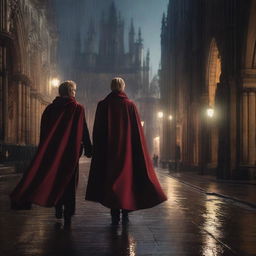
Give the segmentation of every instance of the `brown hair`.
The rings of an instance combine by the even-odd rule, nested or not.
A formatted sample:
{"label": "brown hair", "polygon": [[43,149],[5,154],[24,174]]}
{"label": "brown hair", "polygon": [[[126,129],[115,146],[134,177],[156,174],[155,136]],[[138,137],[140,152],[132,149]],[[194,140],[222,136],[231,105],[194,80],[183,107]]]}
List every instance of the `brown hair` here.
{"label": "brown hair", "polygon": [[74,81],[70,80],[67,80],[65,81],[60,84],[58,89],[60,97],[61,96],[70,96],[71,89],[75,87],[76,87],[76,83]]}
{"label": "brown hair", "polygon": [[112,79],[111,84],[111,90],[123,91],[125,87],[125,83],[123,79],[120,77],[116,77]]}

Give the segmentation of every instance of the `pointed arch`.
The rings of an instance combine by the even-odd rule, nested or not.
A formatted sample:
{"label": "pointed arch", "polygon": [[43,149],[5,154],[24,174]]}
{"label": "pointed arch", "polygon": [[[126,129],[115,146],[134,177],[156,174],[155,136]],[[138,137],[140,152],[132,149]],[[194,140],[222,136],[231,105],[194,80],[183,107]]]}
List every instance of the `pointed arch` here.
{"label": "pointed arch", "polygon": [[210,44],[209,55],[208,59],[207,78],[206,84],[208,88],[209,104],[210,107],[214,107],[215,103],[215,98],[217,86],[220,81],[221,69],[221,59],[220,54],[215,38],[213,38]]}
{"label": "pointed arch", "polygon": [[251,5],[250,12],[247,35],[246,47],[245,64],[245,69],[251,69],[256,68],[256,26],[255,28],[256,20],[256,1],[252,1]]}

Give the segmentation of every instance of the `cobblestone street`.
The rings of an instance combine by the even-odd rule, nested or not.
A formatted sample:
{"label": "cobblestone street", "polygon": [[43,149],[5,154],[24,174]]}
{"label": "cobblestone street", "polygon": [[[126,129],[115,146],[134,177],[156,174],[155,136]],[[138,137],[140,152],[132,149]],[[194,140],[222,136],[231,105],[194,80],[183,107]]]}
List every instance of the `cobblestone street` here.
{"label": "cobblestone street", "polygon": [[130,213],[130,224],[126,227],[111,228],[109,210],[98,204],[84,201],[85,186],[90,162],[83,158],[80,162],[80,181],[77,196],[77,209],[76,214],[73,218],[71,229],[65,231],[61,221],[56,221],[53,209],[34,206],[32,210],[22,211],[16,211],[10,210],[8,194],[17,182],[19,178],[0,179],[0,205],[1,203],[0,216],[0,256],[38,256],[54,256],[106,255],[122,256],[120,255],[168,256],[231,255],[248,256],[256,255],[256,210],[243,204],[211,195],[208,195],[169,176],[163,171],[158,172],[159,179],[170,200],[154,208]]}

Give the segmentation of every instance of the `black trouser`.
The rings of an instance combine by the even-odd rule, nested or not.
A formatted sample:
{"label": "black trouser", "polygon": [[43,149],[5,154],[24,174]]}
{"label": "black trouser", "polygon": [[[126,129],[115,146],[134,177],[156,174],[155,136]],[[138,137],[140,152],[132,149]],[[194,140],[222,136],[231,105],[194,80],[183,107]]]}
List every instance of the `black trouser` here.
{"label": "black trouser", "polygon": [[112,219],[115,219],[119,221],[120,217],[120,213],[122,213],[122,216],[128,216],[128,213],[132,211],[121,209],[111,209],[110,214],[111,212]]}
{"label": "black trouser", "polygon": [[75,214],[76,198],[76,189],[78,181],[78,168],[76,168],[74,175],[66,189],[62,197],[59,201],[55,206],[56,211],[62,211],[64,205],[64,217],[68,217],[67,218],[72,216]]}

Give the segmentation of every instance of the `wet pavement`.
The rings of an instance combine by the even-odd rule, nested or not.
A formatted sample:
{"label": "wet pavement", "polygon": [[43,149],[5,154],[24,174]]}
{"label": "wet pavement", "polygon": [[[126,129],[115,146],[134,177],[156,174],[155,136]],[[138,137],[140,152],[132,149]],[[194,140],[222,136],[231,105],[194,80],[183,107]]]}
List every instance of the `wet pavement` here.
{"label": "wet pavement", "polygon": [[8,194],[17,182],[17,178],[6,179],[0,180],[0,256],[7,256],[33,256],[60,256],[92,256],[108,255],[117,256],[134,256],[138,255],[167,256],[207,256],[230,255],[248,256],[256,255],[256,210],[246,205],[212,195],[208,195],[171,177],[165,171],[157,171],[160,181],[169,198],[165,203],[151,209],[137,211],[130,214],[130,224],[126,227],[111,228],[109,210],[96,203],[84,201],[85,186],[88,174],[89,162],[82,159],[80,166],[80,180],[77,197],[77,210],[70,230],[65,230],[61,221],[55,221],[53,208],[44,208],[35,206],[29,211],[12,211],[9,207]]}
{"label": "wet pavement", "polygon": [[231,180],[220,180],[216,179],[216,177],[208,175],[201,175],[194,172],[184,172],[180,171],[176,172],[169,172],[166,170],[160,170],[183,183],[191,186],[208,194],[213,194],[218,195],[225,198],[234,200],[238,202],[243,203],[256,208],[256,181],[254,180],[247,181]]}

